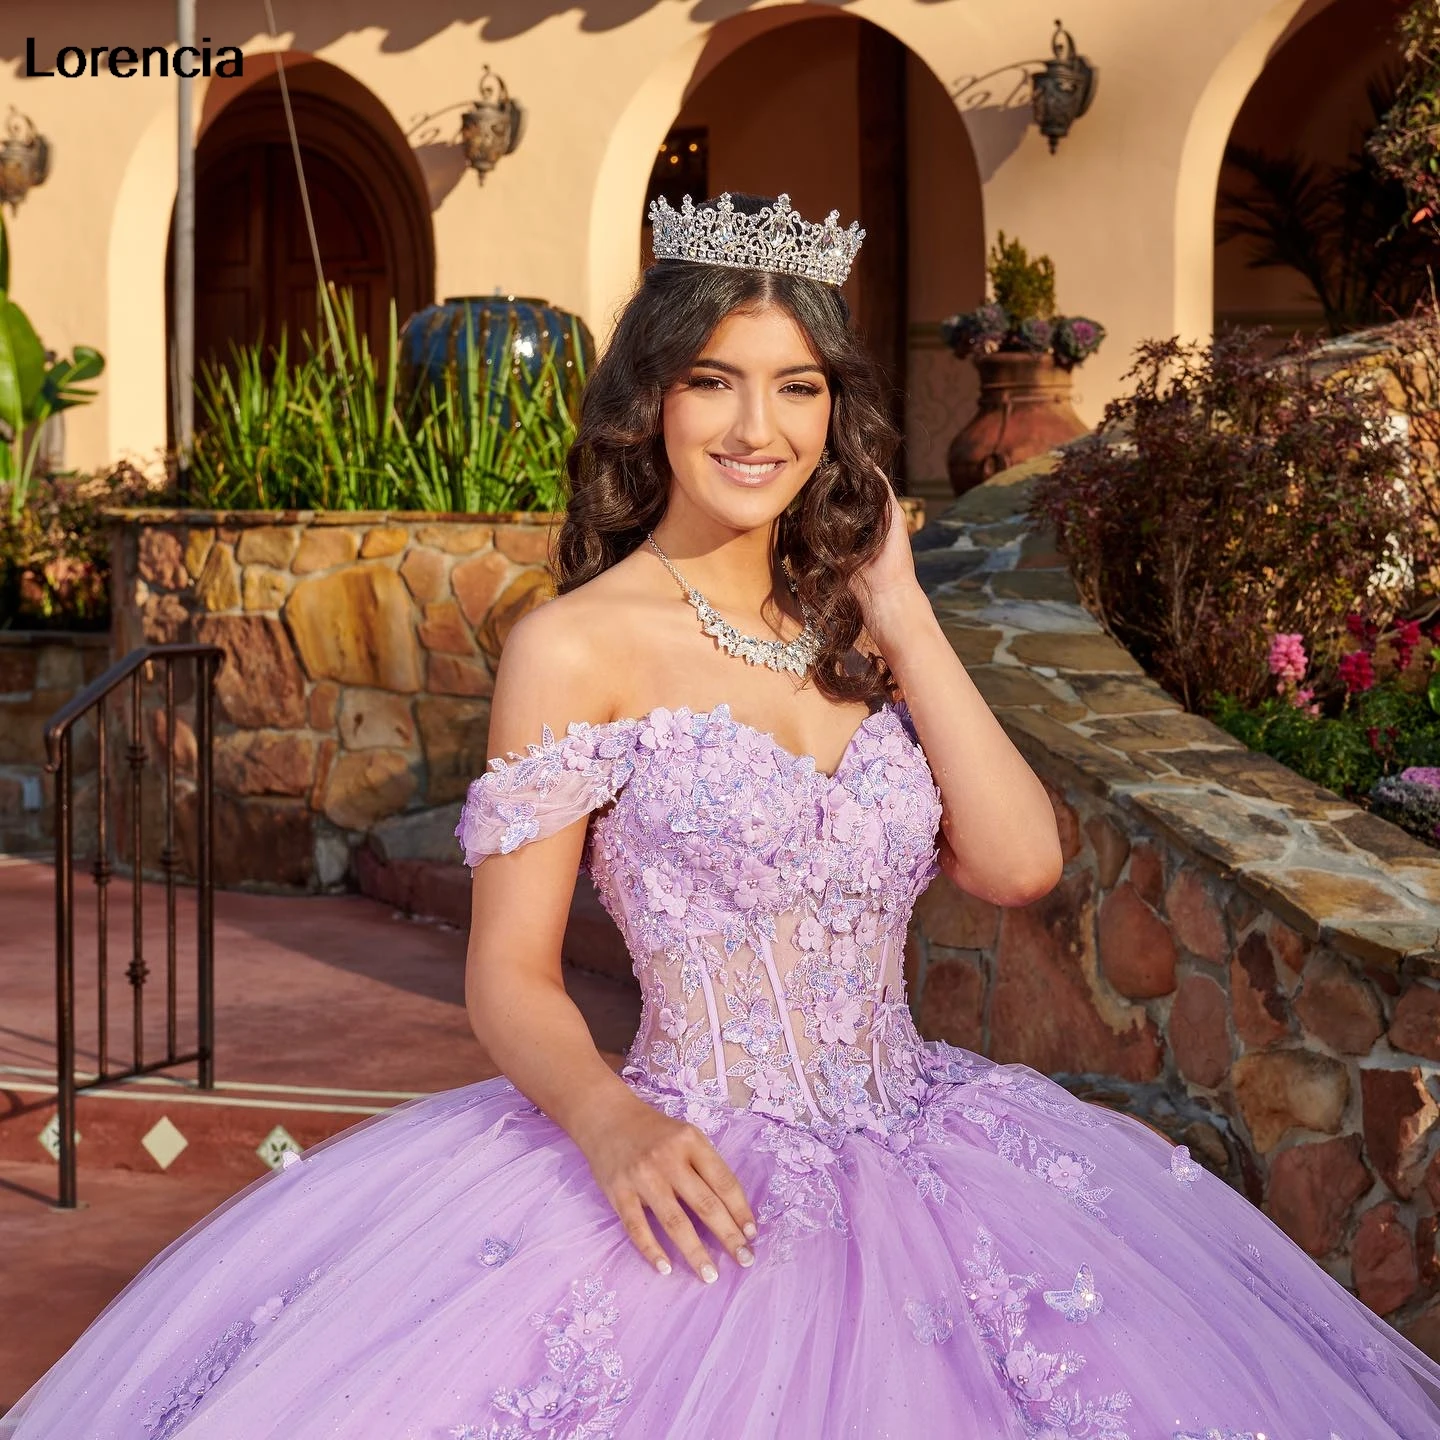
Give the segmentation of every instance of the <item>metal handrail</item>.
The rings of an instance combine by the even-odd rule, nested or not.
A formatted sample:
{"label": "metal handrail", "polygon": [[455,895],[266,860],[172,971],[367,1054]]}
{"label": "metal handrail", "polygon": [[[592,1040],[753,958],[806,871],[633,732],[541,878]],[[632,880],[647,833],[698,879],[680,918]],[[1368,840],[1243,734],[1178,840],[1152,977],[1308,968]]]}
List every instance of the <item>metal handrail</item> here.
{"label": "metal handrail", "polygon": [[[57,1106],[60,1209],[76,1207],[75,1109],[77,1093],[195,1061],[202,1089],[214,1089],[213,794],[213,684],[224,650],[208,643],[142,646],[111,667],[52,716],[45,729],[47,770],[55,775]],[[142,683],[149,668],[164,665],[165,741],[165,838],[159,861],[165,877],[167,926],[166,1057],[145,1061],[143,993],[149,970],[144,958],[142,781],[147,754],[143,724]],[[128,682],[130,694],[130,724],[125,756],[130,772],[132,862],[132,955],[126,974],[132,989],[132,1064],[123,1070],[111,1070],[108,1039],[109,882],[111,878],[109,807],[110,764],[107,701]],[[94,711],[97,717],[97,833],[92,875],[96,886],[97,942],[98,1062],[96,1076],[80,1084],[75,1071],[74,894],[74,784],[73,733],[76,723]],[[178,1053],[176,999],[177,977],[176,885],[180,859],[175,845],[176,745],[175,662],[188,659],[195,662],[197,965],[198,1038],[194,1051]]]}

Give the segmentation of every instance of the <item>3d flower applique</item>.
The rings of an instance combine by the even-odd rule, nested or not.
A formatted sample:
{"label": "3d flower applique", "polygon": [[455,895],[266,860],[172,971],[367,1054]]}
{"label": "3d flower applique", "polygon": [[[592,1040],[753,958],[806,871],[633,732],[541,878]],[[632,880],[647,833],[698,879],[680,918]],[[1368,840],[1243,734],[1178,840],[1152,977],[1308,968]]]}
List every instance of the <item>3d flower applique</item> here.
{"label": "3d flower applique", "polygon": [[905,1315],[911,1323],[916,1340],[923,1344],[941,1344],[950,1339],[954,1331],[954,1320],[949,1300],[943,1297],[933,1305],[914,1298],[907,1299],[903,1307]]}
{"label": "3d flower applique", "polygon": [[1044,1304],[1062,1314],[1069,1323],[1084,1324],[1103,1310],[1103,1299],[1096,1287],[1090,1265],[1081,1265],[1069,1290],[1052,1290],[1043,1292]]}
{"label": "3d flower applique", "polygon": [[516,1388],[498,1390],[491,1399],[494,1410],[518,1423],[491,1422],[488,1426],[456,1426],[447,1433],[459,1440],[560,1440],[578,1436],[608,1437],[633,1391],[634,1381],[624,1377],[622,1356],[611,1343],[619,1316],[615,1290],[607,1290],[598,1275],[573,1283],[569,1304],[531,1318],[542,1332],[547,1372]]}
{"label": "3d flower applique", "polygon": [[1169,1166],[1172,1177],[1181,1185],[1194,1185],[1203,1168],[1191,1158],[1189,1148],[1182,1144],[1174,1147],[1170,1155]]}

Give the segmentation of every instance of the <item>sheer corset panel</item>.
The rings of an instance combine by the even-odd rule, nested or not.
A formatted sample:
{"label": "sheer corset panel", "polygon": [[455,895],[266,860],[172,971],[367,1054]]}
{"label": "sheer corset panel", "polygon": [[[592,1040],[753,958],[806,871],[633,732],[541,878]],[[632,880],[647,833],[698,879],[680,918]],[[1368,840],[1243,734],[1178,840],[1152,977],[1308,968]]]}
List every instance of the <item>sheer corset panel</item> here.
{"label": "sheer corset panel", "polygon": [[660,1089],[769,1113],[798,1123],[881,1129],[912,1106],[924,1088],[919,1046],[904,994],[903,941],[914,902],[938,872],[940,797],[903,702],[886,705],[862,721],[833,776],[817,770],[813,757],[790,754],[771,735],[732,719],[726,704],[705,713],[659,708],[642,717],[594,725],[576,721],[558,741],[547,727],[527,755],[497,760],[472,784],[456,834],[472,867],[610,804],[590,825],[582,864],[626,940],[645,1002],[627,1073]]}

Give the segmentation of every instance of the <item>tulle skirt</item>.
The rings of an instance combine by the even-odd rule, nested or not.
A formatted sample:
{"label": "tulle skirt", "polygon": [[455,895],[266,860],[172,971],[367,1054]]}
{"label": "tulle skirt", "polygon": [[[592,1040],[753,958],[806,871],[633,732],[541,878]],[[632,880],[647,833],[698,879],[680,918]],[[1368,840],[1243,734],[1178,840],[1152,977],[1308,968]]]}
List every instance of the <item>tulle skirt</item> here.
{"label": "tulle skirt", "polygon": [[[933,1081],[892,1135],[819,1133],[747,1110],[689,1105],[744,1186],[761,1224],[754,1267],[742,1270],[711,1241],[721,1278],[706,1286],[680,1261],[663,1277],[639,1257],[571,1140],[502,1078],[426,1097],[363,1122],[240,1192],[155,1258],[0,1424],[8,1440],[561,1440],[962,1437],[966,1440],[1248,1440],[1433,1440],[1440,1432],[1440,1369],[1329,1277],[1257,1209],[1138,1121],[1082,1103],[1038,1073],[933,1042],[925,1047]],[[683,1096],[649,1093],[673,1113],[687,1113]]]}

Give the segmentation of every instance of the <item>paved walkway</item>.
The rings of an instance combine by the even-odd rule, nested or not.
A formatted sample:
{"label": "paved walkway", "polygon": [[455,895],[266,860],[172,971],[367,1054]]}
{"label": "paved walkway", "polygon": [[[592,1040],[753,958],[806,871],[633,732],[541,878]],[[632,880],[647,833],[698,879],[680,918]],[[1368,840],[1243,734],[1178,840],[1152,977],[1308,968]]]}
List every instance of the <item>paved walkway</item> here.
{"label": "paved walkway", "polygon": [[[80,1097],[77,1111],[80,1211],[55,1209],[57,1166],[42,1147],[42,1131],[54,1114],[54,1033],[53,871],[46,865],[0,860],[0,1413],[16,1400],[150,1257],[266,1168],[257,1150],[277,1124],[302,1148],[408,1096],[472,1083],[497,1073],[470,1030],[463,1002],[464,934],[453,928],[406,918],[362,897],[285,897],[221,892],[216,898],[216,1092],[199,1092],[191,1065],[178,1073]],[[567,966],[566,982],[589,1022],[597,1044],[616,1064],[639,1019],[636,990]],[[132,993],[124,978],[132,947],[129,886],[119,880],[110,886],[110,1040],[112,1068],[129,1062]],[[76,970],[79,1066],[93,1072],[97,1056],[94,894],[77,880]],[[164,890],[147,884],[142,891],[144,950],[150,973],[144,1029],[147,1059],[164,1052]],[[181,1050],[193,1037],[193,912],[189,893],[181,891],[178,1019]]]}

